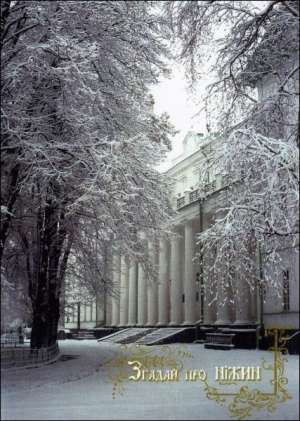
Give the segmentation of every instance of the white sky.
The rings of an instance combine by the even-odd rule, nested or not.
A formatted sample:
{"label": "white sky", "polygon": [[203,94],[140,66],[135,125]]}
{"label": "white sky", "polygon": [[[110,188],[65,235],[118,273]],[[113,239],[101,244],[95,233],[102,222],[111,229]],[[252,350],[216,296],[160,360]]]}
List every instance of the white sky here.
{"label": "white sky", "polygon": [[[155,101],[154,111],[159,115],[164,112],[168,113],[172,122],[176,129],[181,131],[173,138],[173,151],[168,156],[168,160],[157,168],[162,172],[171,167],[171,159],[180,155],[182,150],[182,142],[188,131],[193,131],[201,133],[206,133],[206,124],[204,111],[198,117],[191,118],[200,111],[204,104],[198,104],[197,106],[189,96],[186,90],[186,84],[183,67],[172,62],[172,71],[173,75],[171,79],[163,79],[161,83],[151,88],[152,93]],[[253,1],[253,12],[257,13],[266,7],[267,1]],[[218,38],[224,36],[224,28],[221,24],[215,31],[215,37]],[[206,86],[209,82],[203,80],[203,91],[198,94],[203,93]]]}
{"label": "white sky", "polygon": [[173,75],[171,79],[163,79],[160,84],[153,87],[150,89],[155,101],[154,112],[159,115],[166,111],[169,114],[171,123],[175,126],[176,129],[181,131],[174,137],[172,142],[173,146],[173,151],[168,154],[168,161],[164,164],[160,165],[159,169],[163,171],[171,166],[170,162],[172,158],[179,156],[182,151],[182,142],[188,131],[193,131],[202,133],[206,131],[206,125],[204,113],[202,111],[198,117],[191,118],[201,110],[201,105],[196,105],[189,96],[186,90],[186,83],[183,69],[178,66],[173,66]]}

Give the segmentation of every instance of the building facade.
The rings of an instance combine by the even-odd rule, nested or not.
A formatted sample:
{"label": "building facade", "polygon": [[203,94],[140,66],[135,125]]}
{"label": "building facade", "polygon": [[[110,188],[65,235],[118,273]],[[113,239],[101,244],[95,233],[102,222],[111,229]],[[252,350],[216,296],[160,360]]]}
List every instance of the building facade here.
{"label": "building facade", "polygon": [[[196,239],[197,233],[208,228],[220,206],[220,193],[226,186],[226,178],[220,174],[211,172],[207,181],[207,190],[209,194],[205,201],[200,200],[198,186],[200,164],[204,161],[203,147],[209,140],[202,134],[189,132],[183,140],[183,154],[175,159],[167,174],[174,179],[174,206],[177,210],[174,222],[174,231],[177,235],[171,242],[163,241],[156,247],[146,240],[150,261],[158,267],[159,284],[148,283],[143,269],[137,262],[128,260],[121,256],[116,259],[113,277],[116,293],[116,298],[108,297],[105,310],[94,304],[74,309],[72,319],[66,319],[66,327],[76,328],[78,324],[78,309],[80,316],[80,328],[100,326],[125,328],[130,326],[151,327],[174,326],[194,326],[197,322],[204,326],[257,326],[262,324],[266,327],[280,325],[295,330],[299,329],[299,263],[294,248],[284,246],[281,254],[288,264],[282,278],[282,296],[272,294],[262,297],[262,293],[258,287],[251,291],[243,286],[243,294],[236,294],[224,305],[222,298],[221,285],[214,285],[213,289],[203,288],[203,283],[211,283],[209,278],[200,282],[200,271],[199,262],[193,259],[199,250]],[[204,258],[203,264],[210,265]]]}

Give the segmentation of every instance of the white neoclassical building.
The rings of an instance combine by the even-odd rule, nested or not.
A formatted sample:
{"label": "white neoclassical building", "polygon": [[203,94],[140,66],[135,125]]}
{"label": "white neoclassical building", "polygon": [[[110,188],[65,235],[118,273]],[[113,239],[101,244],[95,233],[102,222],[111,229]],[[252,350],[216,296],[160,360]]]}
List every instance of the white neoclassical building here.
{"label": "white neoclassical building", "polygon": [[[292,329],[298,329],[299,297],[299,265],[296,253],[291,249],[282,250],[283,259],[287,254],[289,259],[285,259],[294,267],[287,267],[282,281],[289,282],[289,288],[284,288],[282,296],[266,297],[263,305],[259,291],[249,292],[247,297],[237,294],[226,306],[219,300],[214,301],[214,296],[218,291],[207,292],[205,297],[199,281],[199,263],[193,261],[197,252],[196,237],[201,230],[205,230],[219,207],[219,193],[224,187],[224,178],[219,174],[210,173],[210,178],[207,182],[207,188],[211,193],[205,201],[200,201],[197,187],[199,170],[199,166],[203,160],[203,146],[206,140],[202,134],[188,133],[183,142],[183,154],[173,161],[173,166],[167,173],[178,180],[174,188],[174,204],[178,210],[174,223],[176,231],[179,235],[170,242],[161,242],[158,248],[154,249],[152,243],[147,244],[151,258],[159,268],[159,285],[147,285],[142,268],[134,263],[128,263],[124,258],[120,260],[121,271],[115,273],[115,283],[119,285],[120,299],[112,301],[106,325],[122,327],[129,326],[194,326],[197,321],[204,325],[258,325],[263,322],[265,326],[277,324],[288,326]],[[294,259],[289,258],[292,252]],[[210,279],[203,280],[209,283]]]}
{"label": "white neoclassical building", "polygon": [[[199,278],[199,263],[193,260],[197,252],[196,235],[207,228],[220,205],[220,191],[224,189],[226,180],[220,174],[210,173],[206,188],[210,192],[205,201],[200,201],[198,187],[199,169],[204,158],[203,147],[211,138],[206,138],[203,134],[189,132],[183,140],[183,153],[173,161],[172,167],[166,173],[178,181],[174,185],[174,205],[177,210],[174,222],[175,231],[179,234],[171,242],[163,241],[155,248],[151,242],[147,244],[149,256],[154,265],[158,266],[159,284],[148,284],[142,267],[135,262],[131,262],[119,256],[113,278],[117,294],[115,299],[110,298],[106,300],[106,308],[101,308],[94,303],[83,305],[80,309],[80,328],[89,328],[100,326],[121,328],[133,326],[148,327],[179,326],[195,326],[197,322],[205,327],[220,326],[257,326],[263,323],[268,328],[279,324],[293,330],[299,330],[299,263],[294,249],[284,248],[281,255],[293,267],[287,266],[282,281],[284,288],[281,296],[275,295],[266,296],[264,303],[258,290],[253,291],[246,296],[237,294],[224,306],[221,299],[215,300],[215,296],[221,297],[217,284],[211,292],[207,287],[204,294]],[[76,328],[78,324],[78,310],[76,307],[66,323],[66,327]],[[209,283],[209,278],[202,281]]]}
{"label": "white neoclassical building", "polygon": [[[217,134],[207,137],[203,134],[189,132],[183,140],[183,154],[174,160],[167,174],[178,181],[174,184],[174,206],[177,211],[174,221],[175,230],[178,235],[170,242],[163,241],[156,247],[145,239],[151,261],[158,267],[159,284],[148,284],[142,267],[135,262],[129,262],[123,256],[117,259],[113,279],[116,292],[115,298],[104,297],[104,307],[92,302],[79,306],[73,306],[72,311],[67,312],[65,320],[66,327],[75,328],[80,324],[80,328],[92,328],[96,326],[102,326],[120,328],[132,326],[194,326],[197,322],[204,326],[260,326],[271,327],[275,325],[281,325],[295,332],[299,330],[299,245],[289,244],[288,240],[283,242],[280,257],[286,264],[282,274],[282,294],[273,294],[271,289],[264,298],[257,286],[251,291],[244,287],[241,295],[238,287],[235,294],[223,305],[221,286],[217,283],[211,288],[202,288],[204,282],[207,287],[211,281],[209,276],[202,277],[203,272],[199,264],[193,260],[197,252],[196,235],[206,230],[220,207],[225,204],[220,203],[220,192],[226,188],[226,178],[216,171],[210,171],[205,189],[210,193],[204,201],[200,199],[198,185],[200,168],[205,158],[205,147]],[[276,72],[267,74],[263,72],[254,79],[243,82],[257,89],[259,103],[268,105],[281,88],[282,81]],[[287,139],[291,134],[292,129],[298,120],[299,104],[295,96],[291,95],[291,100],[283,102],[282,117],[285,124],[277,125],[270,135]],[[289,89],[295,93],[299,91],[298,74],[291,69],[296,69],[299,63],[299,50],[291,50],[288,59],[275,64],[279,70],[289,73]],[[204,257],[203,264],[209,267],[210,263]],[[242,280],[243,274],[236,273]]]}

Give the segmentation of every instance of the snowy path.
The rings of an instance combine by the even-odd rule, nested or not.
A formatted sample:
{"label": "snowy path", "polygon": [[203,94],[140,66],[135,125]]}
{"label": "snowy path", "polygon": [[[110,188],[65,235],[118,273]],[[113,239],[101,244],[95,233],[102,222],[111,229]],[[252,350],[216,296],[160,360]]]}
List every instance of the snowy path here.
{"label": "snowy path", "polygon": [[[62,355],[72,355],[78,357],[39,368],[25,369],[2,373],[1,420],[150,420],[213,420],[230,420],[232,415],[227,406],[223,406],[207,398],[204,391],[204,384],[199,380],[193,382],[185,380],[183,372],[178,382],[156,382],[142,381],[136,382],[128,380],[124,381],[125,391],[123,396],[118,395],[113,399],[111,385],[107,383],[106,374],[99,370],[101,363],[106,357],[115,356],[118,345],[86,340],[82,341],[66,340],[59,343]],[[182,359],[185,368],[195,370],[204,369],[210,377],[209,385],[218,386],[214,378],[215,366],[261,366],[262,356],[272,363],[272,354],[261,351],[249,351],[243,350],[225,351],[205,350],[202,345],[190,344],[185,349],[195,357],[187,360]],[[251,416],[245,419],[260,420],[299,420],[299,356],[287,356],[288,361],[285,365],[284,376],[290,381],[285,387],[292,399],[276,406],[275,412],[271,413],[265,407],[259,411],[254,408]],[[260,391],[267,393],[271,390],[269,379],[264,378],[259,387]],[[253,389],[254,384],[247,382],[249,389]],[[235,390],[246,384],[239,383]],[[171,348],[179,346],[175,343]]]}

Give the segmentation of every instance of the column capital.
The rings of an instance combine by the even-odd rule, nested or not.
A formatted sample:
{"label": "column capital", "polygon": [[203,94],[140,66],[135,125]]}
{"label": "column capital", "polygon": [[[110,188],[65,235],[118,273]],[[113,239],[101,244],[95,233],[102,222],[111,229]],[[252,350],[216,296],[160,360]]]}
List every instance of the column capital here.
{"label": "column capital", "polygon": [[186,220],[184,224],[184,229],[187,225],[187,227],[192,227],[194,228],[196,221],[193,219],[190,219]]}

